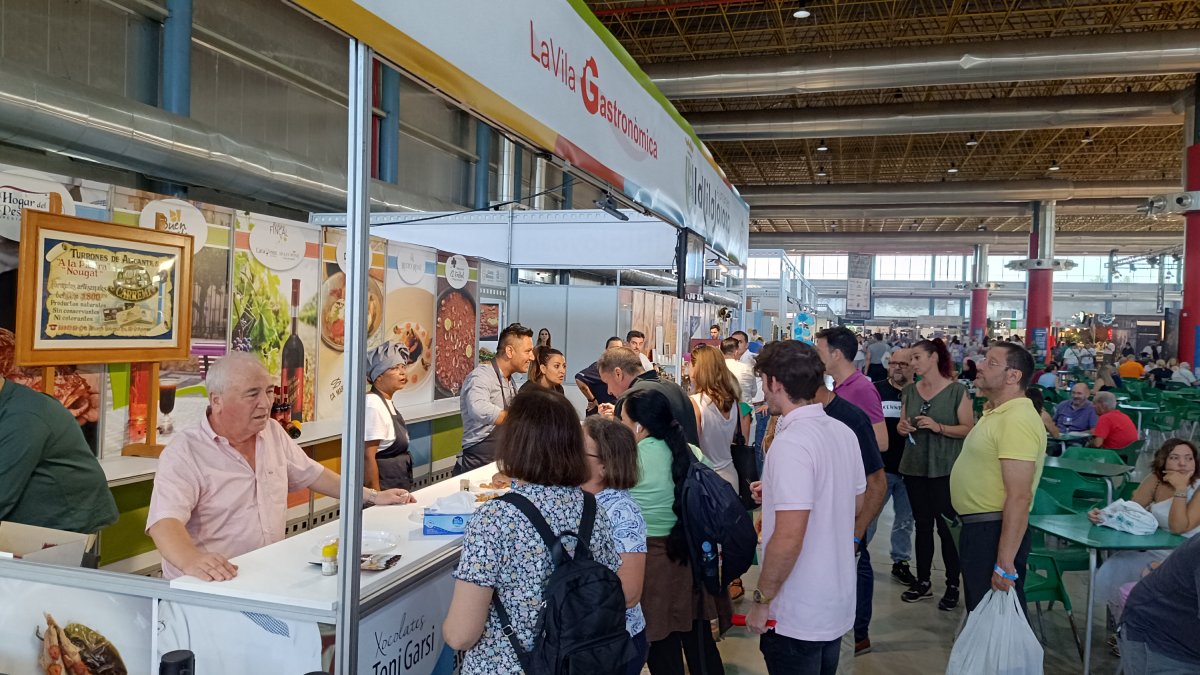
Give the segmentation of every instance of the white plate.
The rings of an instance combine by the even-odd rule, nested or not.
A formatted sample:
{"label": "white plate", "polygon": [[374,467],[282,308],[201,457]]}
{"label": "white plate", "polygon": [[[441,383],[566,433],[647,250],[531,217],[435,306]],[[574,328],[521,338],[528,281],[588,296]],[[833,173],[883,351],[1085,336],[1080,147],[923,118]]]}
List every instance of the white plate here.
{"label": "white plate", "polygon": [[[362,535],[361,554],[372,555],[385,553],[395,548],[399,543],[398,537],[386,531],[370,530],[363,530]],[[310,553],[320,560],[322,544],[317,544],[310,549]]]}
{"label": "white plate", "polygon": [[44,611],[49,611],[61,627],[74,622],[82,623],[101,633],[117,648],[130,673],[149,673],[152,664],[151,641],[154,630],[151,620],[153,600],[146,598],[11,579],[0,579],[0,594],[5,600],[0,607],[0,673],[28,673],[41,672],[37,665],[42,644],[34,635],[35,628],[45,632]]}

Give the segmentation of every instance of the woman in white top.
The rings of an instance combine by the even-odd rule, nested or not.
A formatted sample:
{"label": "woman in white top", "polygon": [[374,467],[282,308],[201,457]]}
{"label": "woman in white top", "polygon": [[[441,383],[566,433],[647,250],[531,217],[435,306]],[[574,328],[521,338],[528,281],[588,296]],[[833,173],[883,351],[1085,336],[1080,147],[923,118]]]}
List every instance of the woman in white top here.
{"label": "woman in white top", "polygon": [[[1160,528],[1190,538],[1200,530],[1200,499],[1193,498],[1200,483],[1200,454],[1190,441],[1174,438],[1166,441],[1155,455],[1150,475],[1138,487],[1131,499],[1145,508],[1157,519]],[[1149,564],[1165,559],[1171,551],[1121,551],[1105,560],[1096,577],[1098,595],[1107,601],[1116,619],[1123,604],[1120,596],[1120,588],[1130,582],[1139,580]],[[1089,519],[1098,524],[1100,511],[1094,508],[1089,514]]]}
{"label": "woman in white top", "polygon": [[386,342],[368,353],[367,375],[372,390],[366,395],[364,485],[375,490],[385,490],[391,488],[412,489],[412,459],[409,450],[409,437],[403,418],[395,408],[391,396],[407,384],[407,367],[411,359],[408,350],[400,343]]}
{"label": "woman in white top", "polygon": [[691,382],[692,393],[691,398],[696,416],[701,450],[711,463],[713,469],[737,490],[738,486],[738,476],[732,462],[731,445],[740,420],[740,388],[734,375],[726,368],[722,354],[715,348],[708,345],[699,345],[692,351]]}

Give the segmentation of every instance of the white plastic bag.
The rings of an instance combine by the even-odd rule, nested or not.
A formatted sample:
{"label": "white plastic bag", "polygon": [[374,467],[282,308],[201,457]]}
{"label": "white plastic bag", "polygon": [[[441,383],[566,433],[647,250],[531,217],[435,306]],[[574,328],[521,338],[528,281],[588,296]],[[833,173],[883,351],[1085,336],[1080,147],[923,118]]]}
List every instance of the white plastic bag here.
{"label": "white plastic bag", "polygon": [[1135,535],[1149,535],[1155,533],[1158,528],[1158,521],[1152,514],[1136,502],[1117,499],[1100,511],[1100,525]]}
{"label": "white plastic bag", "polygon": [[1043,649],[1034,634],[1020,606],[1020,601],[1016,591],[1000,592],[991,589],[968,616],[967,623],[954,645],[946,671],[947,675],[1043,675]]}

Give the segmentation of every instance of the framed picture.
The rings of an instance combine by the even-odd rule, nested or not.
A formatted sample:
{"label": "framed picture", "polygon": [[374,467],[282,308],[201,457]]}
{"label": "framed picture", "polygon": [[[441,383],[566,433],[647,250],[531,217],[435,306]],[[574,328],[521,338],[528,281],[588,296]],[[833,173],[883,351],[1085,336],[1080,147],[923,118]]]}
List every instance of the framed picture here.
{"label": "framed picture", "polygon": [[15,355],[18,366],[128,362],[149,362],[186,359],[190,348],[193,237],[187,235],[154,231],[27,209],[22,214]]}

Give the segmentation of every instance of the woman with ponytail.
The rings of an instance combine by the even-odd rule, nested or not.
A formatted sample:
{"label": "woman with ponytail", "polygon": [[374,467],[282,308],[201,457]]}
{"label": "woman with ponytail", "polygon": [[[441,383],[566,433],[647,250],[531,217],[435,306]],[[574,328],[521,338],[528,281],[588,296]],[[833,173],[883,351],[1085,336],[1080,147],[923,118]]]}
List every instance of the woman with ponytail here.
{"label": "woman with ponytail", "polygon": [[918,581],[901,595],[904,602],[915,602],[932,597],[931,572],[933,553],[933,532],[936,527],[941,543],[942,558],[946,569],[946,591],[937,606],[948,612],[958,605],[960,570],[958,553],[946,520],[957,518],[951,503],[949,480],[951,470],[962,449],[964,439],[974,425],[973,407],[966,386],[953,379],[953,363],[949,351],[941,339],[917,341],[910,354],[912,369],[922,379],[905,387],[901,394],[901,411],[897,431],[906,437],[906,446],[899,468],[909,495],[916,528],[915,542]]}
{"label": "woman with ponytail", "polygon": [[670,403],[662,393],[652,389],[640,389],[623,398],[617,411],[620,421],[633,432],[638,445],[639,481],[629,492],[641,510],[646,523],[647,547],[645,579],[641,601],[646,623],[646,637],[649,642],[648,666],[652,675],[683,675],[685,655],[689,672],[723,673],[723,666],[708,623],[717,616],[714,598],[694,588],[681,515],[680,499],[684,477],[693,459],[707,462],[698,448],[687,443],[682,428],[673,415]]}

